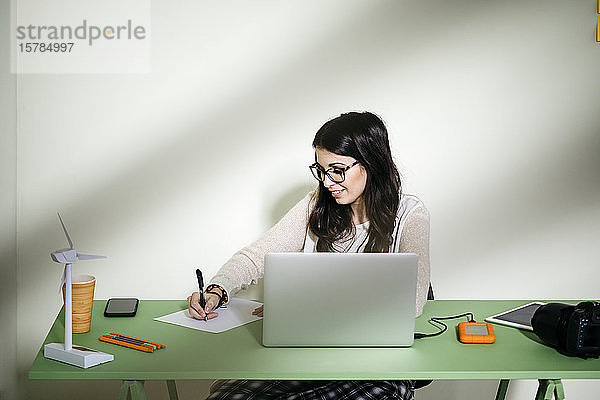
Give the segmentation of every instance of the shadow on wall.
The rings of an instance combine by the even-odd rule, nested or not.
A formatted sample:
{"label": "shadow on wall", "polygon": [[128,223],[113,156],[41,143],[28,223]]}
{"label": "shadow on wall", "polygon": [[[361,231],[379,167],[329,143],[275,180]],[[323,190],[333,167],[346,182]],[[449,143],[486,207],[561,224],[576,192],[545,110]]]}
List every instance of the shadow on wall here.
{"label": "shadow on wall", "polygon": [[[568,226],[571,220],[587,215],[600,207],[600,187],[597,183],[600,166],[600,138],[595,127],[599,122],[592,117],[578,127],[576,139],[558,143],[552,148],[531,156],[525,163],[514,164],[507,160],[506,172],[497,179],[487,179],[469,193],[450,193],[445,203],[449,208],[463,202],[463,207],[468,207],[468,214],[460,214],[459,218],[469,218],[456,220],[457,214],[450,209],[437,208],[436,226],[445,231],[442,236],[456,235],[469,238],[477,238],[477,246],[469,246],[468,251],[458,247],[452,256],[463,265],[477,265],[477,261],[494,255],[501,248],[507,248],[522,241],[533,240],[539,235],[562,225]],[[564,120],[564,131],[574,131],[569,120]],[[560,246],[549,246],[548,251],[564,251]],[[523,205],[537,204],[535,207]]]}
{"label": "shadow on wall", "polygon": [[[461,26],[461,20],[487,14],[489,10],[470,8],[466,2],[459,7],[450,7],[447,2],[439,0],[436,4],[419,2],[378,2],[364,8],[340,28],[296,54],[264,80],[258,80],[249,85],[240,93],[233,92],[227,101],[211,115],[204,115],[183,126],[175,126],[171,136],[173,140],[139,162],[134,164],[91,192],[79,194],[73,204],[64,205],[69,209],[70,219],[80,221],[81,225],[94,224],[96,236],[109,236],[125,228],[136,226],[149,214],[163,207],[157,194],[166,191],[176,193],[182,189],[180,183],[188,173],[191,182],[201,178],[198,171],[212,171],[222,153],[213,150],[222,147],[223,136],[213,134],[215,125],[221,131],[235,136],[236,140],[228,144],[231,150],[252,148],[259,152],[255,137],[243,133],[261,130],[266,109],[276,108],[278,121],[290,119],[299,111],[310,112],[306,105],[311,103],[316,93],[335,93],[365,71],[378,69],[383,64],[404,66],[413,64],[408,50],[399,59],[396,47],[406,45],[409,51],[420,51],[436,44],[444,38],[422,34],[432,25],[443,31]],[[37,243],[55,229],[54,215],[48,217],[48,225],[38,227],[20,242]],[[117,211],[121,217],[118,221],[105,217]],[[305,71],[319,71],[322,78],[316,79]],[[445,10],[432,15],[430,9]],[[124,193],[135,193],[135,196],[118,196]],[[428,20],[428,24],[421,26],[418,21]],[[149,132],[147,136],[161,135],[157,132]],[[149,175],[155,185],[148,184]],[[89,214],[89,209],[97,210],[93,215]],[[381,36],[391,38],[381,41]],[[182,179],[171,179],[177,175]],[[255,93],[262,93],[258,99]],[[235,109],[235,118],[231,117]],[[366,51],[355,51],[359,48]]]}
{"label": "shadow on wall", "polygon": [[[266,109],[275,105],[278,109],[278,122],[290,118],[299,110],[310,112],[306,105],[316,92],[332,92],[347,85],[347,78],[368,70],[378,70],[380,64],[397,67],[395,74],[411,63],[411,52],[417,52],[438,44],[444,38],[433,35],[422,35],[427,28],[434,25],[441,31],[448,31],[461,26],[461,22],[488,15],[491,8],[470,7],[470,2],[460,2],[451,7],[448,2],[437,0],[436,4],[419,2],[401,2],[375,3],[326,37],[299,52],[285,63],[278,64],[278,69],[265,80],[259,80],[244,88],[245,92],[233,93],[217,112],[194,120],[192,124],[174,129],[173,140],[145,158],[89,193],[80,193],[74,202],[68,205],[70,218],[95,227],[94,231],[96,236],[110,236],[124,228],[135,226],[148,215],[164,207],[157,192],[169,191],[175,193],[181,190],[181,181],[199,179],[198,171],[211,171],[220,155],[215,149],[220,148],[221,137],[212,133],[214,125],[237,138],[229,144],[233,149],[251,148],[260,153],[255,137],[238,132],[261,131]],[[536,182],[537,187],[533,192],[551,192],[558,182],[575,195],[570,199],[571,207],[564,213],[582,211],[597,205],[598,185],[588,185],[587,180],[595,176],[599,160],[597,135],[587,142],[577,142],[557,155],[556,171],[544,170],[543,166],[528,165],[516,172],[518,176],[506,175],[503,182],[489,182],[490,186],[476,189],[485,193],[473,215],[482,224],[494,226],[510,240],[511,227],[519,225],[531,235],[548,224],[558,221],[554,218],[557,209],[562,209],[559,198],[548,198],[533,214],[517,208],[508,213],[502,213],[500,222],[478,217],[491,215],[484,205],[506,194],[506,188],[514,187],[516,181],[526,188],[529,182]],[[48,224],[39,226],[20,239],[20,243],[39,243],[56,230],[55,215],[49,215]],[[270,214],[274,223],[292,204],[296,193],[305,192],[299,187],[298,192],[292,191],[277,202]],[[477,252],[470,252],[468,258],[478,259],[495,249],[495,243],[483,243]],[[438,210],[438,215],[452,215],[451,209],[461,202],[461,198],[449,198],[445,204],[449,208]],[[583,172],[586,179],[570,179],[573,169]],[[304,71],[321,71],[324,78],[316,80]],[[289,91],[298,87],[305,88],[290,98]],[[405,46],[406,50],[399,58],[396,49]],[[135,196],[119,196],[114,193],[135,193]],[[493,8],[506,9],[499,3],[493,3]],[[106,217],[116,213],[120,216],[119,220]],[[152,182],[157,185],[148,185],[148,176],[152,176]],[[445,11],[430,14],[433,8]],[[231,118],[232,110],[236,110],[236,118]],[[276,99],[289,99],[279,104]],[[382,35],[393,39],[380,40]],[[365,53],[356,51],[357,48],[365,49]],[[328,86],[316,86],[326,81]],[[420,26],[419,20],[429,22]],[[560,179],[550,181],[551,175]],[[438,227],[445,223],[440,218]],[[187,174],[179,179],[171,178]],[[262,93],[257,100],[256,93]],[[475,224],[477,230],[483,229]]]}
{"label": "shadow on wall", "polygon": [[290,209],[310,192],[316,190],[317,185],[298,185],[286,192],[275,201],[270,213],[269,221],[271,226],[277,223]]}

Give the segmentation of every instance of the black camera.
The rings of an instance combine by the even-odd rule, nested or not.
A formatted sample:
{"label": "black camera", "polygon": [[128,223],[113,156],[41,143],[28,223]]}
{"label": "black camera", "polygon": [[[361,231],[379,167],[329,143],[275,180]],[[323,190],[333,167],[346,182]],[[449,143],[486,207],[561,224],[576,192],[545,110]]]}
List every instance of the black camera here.
{"label": "black camera", "polygon": [[562,303],[548,303],[538,308],[532,318],[533,331],[544,343],[557,349],[565,354],[585,358],[591,357],[596,358],[600,357],[600,302],[587,301],[579,303],[575,306]]}

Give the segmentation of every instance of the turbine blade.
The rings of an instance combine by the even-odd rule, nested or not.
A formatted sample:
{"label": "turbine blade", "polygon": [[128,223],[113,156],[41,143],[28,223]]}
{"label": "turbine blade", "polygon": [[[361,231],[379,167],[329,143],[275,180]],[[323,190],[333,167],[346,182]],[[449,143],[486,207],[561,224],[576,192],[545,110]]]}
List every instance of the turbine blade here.
{"label": "turbine blade", "polygon": [[65,233],[67,239],[70,246],[70,249],[73,249],[74,247],[73,243],[66,228],[60,215],[60,213],[57,213],[63,229]]}
{"label": "turbine blade", "polygon": [[81,260],[85,260],[98,259],[107,258],[106,256],[100,255],[91,255],[87,254],[77,253],[77,258]]}

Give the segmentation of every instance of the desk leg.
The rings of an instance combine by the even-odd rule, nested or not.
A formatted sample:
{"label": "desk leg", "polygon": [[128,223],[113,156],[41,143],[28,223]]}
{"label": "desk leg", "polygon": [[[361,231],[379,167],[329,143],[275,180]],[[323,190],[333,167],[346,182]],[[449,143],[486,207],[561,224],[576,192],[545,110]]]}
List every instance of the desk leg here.
{"label": "desk leg", "polygon": [[505,400],[506,395],[510,380],[500,380],[496,397],[496,400]]}
{"label": "desk leg", "polygon": [[551,400],[551,398],[553,394],[553,385],[550,385],[550,381],[548,380],[539,380],[539,384],[535,399],[536,400]]}
{"label": "desk leg", "polygon": [[562,383],[562,382],[559,378],[558,380],[554,380],[554,391],[555,399],[558,400],[563,400],[565,399],[564,390]]}
{"label": "desk leg", "polygon": [[144,381],[139,381],[135,380],[131,381],[124,380],[122,383],[120,392],[119,396],[119,400],[129,400],[127,399],[136,400],[147,400],[147,399],[144,387]]}
{"label": "desk leg", "polygon": [[170,400],[178,400],[178,395],[175,381],[173,380],[168,380],[166,381]]}
{"label": "desk leg", "polygon": [[539,380],[539,384],[538,389],[535,400],[552,400],[552,396],[557,400],[565,400],[563,385],[560,379],[551,379],[549,380]]}

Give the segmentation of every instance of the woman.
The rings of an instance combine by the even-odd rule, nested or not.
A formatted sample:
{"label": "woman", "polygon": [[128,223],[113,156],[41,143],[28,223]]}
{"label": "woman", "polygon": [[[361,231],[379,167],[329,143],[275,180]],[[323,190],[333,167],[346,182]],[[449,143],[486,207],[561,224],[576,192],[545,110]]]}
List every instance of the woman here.
{"label": "woman", "polygon": [[[400,177],[392,158],[386,127],[379,117],[369,112],[351,112],[330,120],[319,129],[313,141],[316,162],[309,167],[319,183],[318,188],[299,202],[272,228],[257,241],[237,252],[217,273],[205,291],[206,306],[202,310],[197,292],[188,297],[189,311],[194,318],[200,319],[217,317],[215,310],[232,295],[261,278],[264,271],[264,255],[269,252],[414,252],[419,256],[417,278],[416,315],[421,315],[429,287],[429,215],[423,203],[417,197],[402,194]],[[230,380],[213,385],[209,399],[247,398],[301,400],[329,398],[344,399],[377,398],[413,399],[414,381],[256,381]],[[262,307],[254,312],[262,315]]]}

